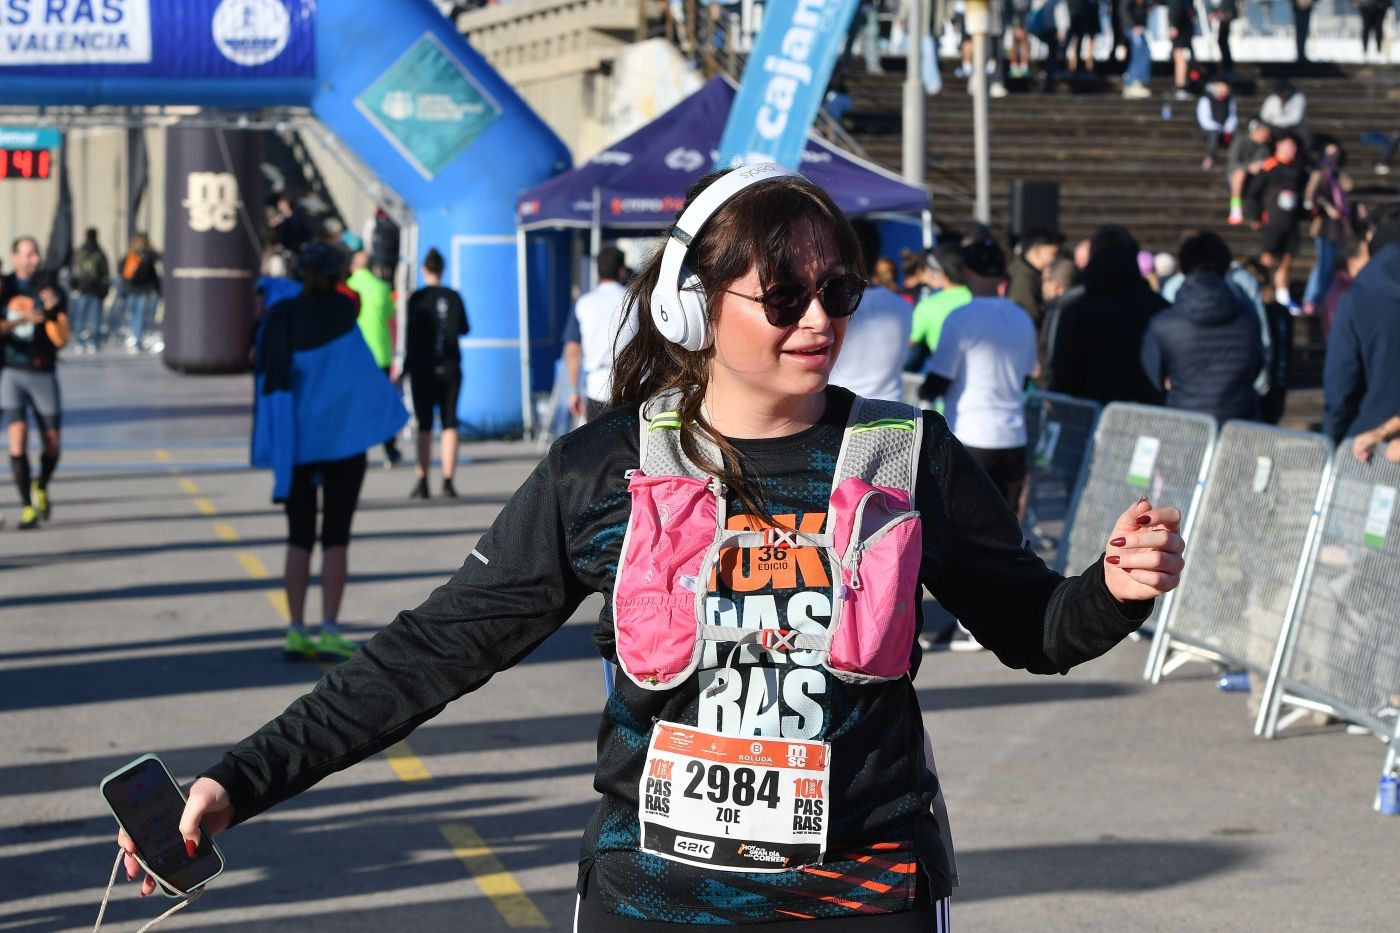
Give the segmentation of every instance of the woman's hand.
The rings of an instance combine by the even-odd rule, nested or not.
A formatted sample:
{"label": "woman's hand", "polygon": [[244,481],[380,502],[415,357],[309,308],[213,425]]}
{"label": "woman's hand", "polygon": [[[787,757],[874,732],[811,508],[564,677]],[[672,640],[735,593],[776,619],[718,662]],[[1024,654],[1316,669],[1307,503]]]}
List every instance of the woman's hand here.
{"label": "woman's hand", "polygon": [[1184,564],[1184,543],[1179,533],[1181,515],[1176,508],[1153,509],[1147,498],[1143,497],[1118,518],[1107,548],[1104,570],[1106,584],[1111,594],[1120,602],[1158,598],[1177,587]]}
{"label": "woman's hand", "polygon": [[[191,854],[199,843],[201,823],[212,837],[227,828],[233,820],[234,811],[226,790],[221,784],[207,777],[199,777],[190,788],[180,822],[180,831],[188,850]],[[125,853],[124,866],[128,880],[134,880],[142,868],[135,857],[136,848],[134,843],[124,830],[119,829],[117,843]],[[141,896],[145,897],[156,889],[156,881],[148,874],[141,884]]]}

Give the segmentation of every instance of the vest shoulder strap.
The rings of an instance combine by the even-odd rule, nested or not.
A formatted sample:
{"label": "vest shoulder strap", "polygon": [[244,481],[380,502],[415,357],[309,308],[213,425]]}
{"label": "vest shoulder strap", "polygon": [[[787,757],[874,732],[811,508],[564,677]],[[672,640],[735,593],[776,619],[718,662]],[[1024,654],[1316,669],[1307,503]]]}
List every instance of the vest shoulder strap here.
{"label": "vest shoulder strap", "polygon": [[919,409],[901,402],[858,398],[853,404],[833,476],[833,491],[847,478],[860,477],[873,485],[904,490],[913,504],[918,476],[918,463],[922,440],[923,418]]}
{"label": "vest shoulder strap", "polygon": [[[673,390],[654,397],[643,404],[640,409],[639,465],[647,476],[684,476],[707,481],[710,476],[695,465],[685,456],[680,443],[680,392]],[[714,462],[719,462],[719,453],[712,443],[697,434],[696,441],[701,451]]]}

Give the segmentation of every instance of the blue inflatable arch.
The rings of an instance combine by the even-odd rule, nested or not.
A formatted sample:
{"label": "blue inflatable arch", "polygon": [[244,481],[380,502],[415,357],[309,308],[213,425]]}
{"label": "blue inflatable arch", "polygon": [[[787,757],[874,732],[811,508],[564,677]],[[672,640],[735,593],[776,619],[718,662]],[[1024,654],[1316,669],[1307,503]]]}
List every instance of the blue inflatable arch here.
{"label": "blue inflatable arch", "polygon": [[524,265],[516,247],[515,204],[520,192],[571,165],[566,147],[428,0],[7,0],[0,8],[0,100],[11,106],[193,105],[226,110],[265,111],[271,108],[306,108],[401,199],[417,220],[416,261],[433,245],[447,258],[445,281],[463,292],[473,329],[463,343],[463,379],[459,412],[464,433],[487,437],[519,432],[528,422],[529,372],[527,322],[519,297]]}

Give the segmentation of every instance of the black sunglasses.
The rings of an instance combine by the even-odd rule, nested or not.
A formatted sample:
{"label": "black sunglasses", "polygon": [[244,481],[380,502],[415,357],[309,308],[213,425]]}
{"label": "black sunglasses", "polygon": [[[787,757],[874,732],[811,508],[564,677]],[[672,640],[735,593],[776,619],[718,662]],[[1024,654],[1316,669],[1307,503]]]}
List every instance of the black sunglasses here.
{"label": "black sunglasses", "polygon": [[833,319],[847,317],[855,313],[862,299],[868,281],[853,273],[843,273],[831,277],[820,283],[814,291],[801,284],[791,283],[776,286],[765,294],[753,296],[727,289],[727,293],[762,304],[767,319],[774,327],[788,327],[797,323],[804,316],[813,296],[819,297],[827,315]]}

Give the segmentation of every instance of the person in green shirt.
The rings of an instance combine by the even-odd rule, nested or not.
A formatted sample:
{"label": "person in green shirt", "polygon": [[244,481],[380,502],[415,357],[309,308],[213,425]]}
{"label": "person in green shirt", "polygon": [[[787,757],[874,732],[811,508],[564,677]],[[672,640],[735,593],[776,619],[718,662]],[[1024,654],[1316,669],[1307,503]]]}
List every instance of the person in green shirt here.
{"label": "person in green shirt", "polygon": [[[352,256],[349,275],[345,285],[359,296],[360,309],[357,321],[360,330],[376,362],[387,378],[392,378],[395,308],[391,286],[370,271],[370,254],[362,249]],[[395,438],[391,436],[384,443],[386,466],[396,465],[403,459]]]}
{"label": "person in green shirt", "polygon": [[944,321],[955,310],[971,301],[972,295],[966,284],[960,246],[956,243],[947,243],[934,248],[928,255],[929,278],[938,290],[918,302],[914,309],[910,341],[910,353],[905,366],[905,372],[922,373],[927,360],[937,348]]}

